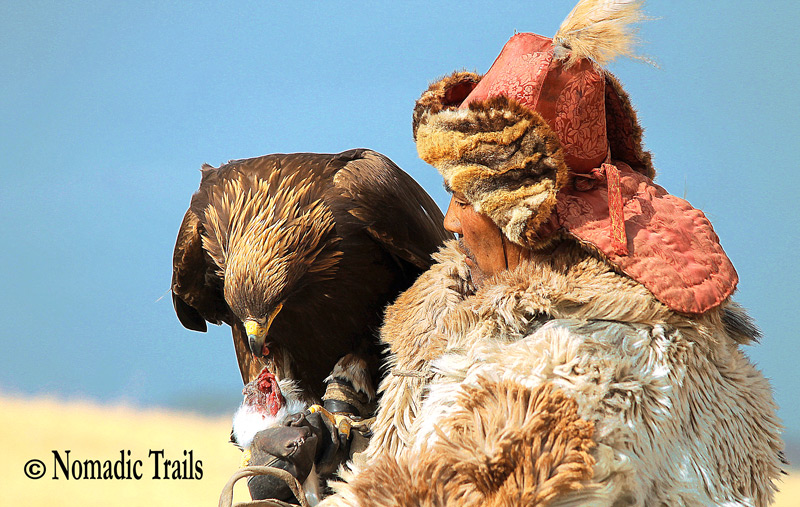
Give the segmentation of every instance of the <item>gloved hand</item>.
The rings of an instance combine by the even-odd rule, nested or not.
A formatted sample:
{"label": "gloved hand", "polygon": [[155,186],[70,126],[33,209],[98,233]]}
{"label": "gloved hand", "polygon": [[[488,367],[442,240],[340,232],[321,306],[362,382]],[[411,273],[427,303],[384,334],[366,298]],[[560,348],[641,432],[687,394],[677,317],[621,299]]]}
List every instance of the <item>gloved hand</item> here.
{"label": "gloved hand", "polygon": [[326,479],[335,473],[341,463],[348,459],[350,442],[350,422],[343,424],[333,415],[316,405],[317,411],[310,414],[305,417],[316,433],[319,442],[315,458],[316,470],[319,476]]}
{"label": "gloved hand", "polygon": [[[250,465],[264,465],[280,468],[289,472],[302,484],[308,477],[314,465],[319,476],[325,478],[335,472],[341,462],[347,458],[349,432],[340,432],[331,416],[322,411],[312,413],[306,412],[290,414],[277,426],[272,427],[255,434],[251,448]],[[277,499],[288,502],[294,501],[294,496],[289,488],[282,480],[269,476],[255,476],[247,480],[252,499]]]}

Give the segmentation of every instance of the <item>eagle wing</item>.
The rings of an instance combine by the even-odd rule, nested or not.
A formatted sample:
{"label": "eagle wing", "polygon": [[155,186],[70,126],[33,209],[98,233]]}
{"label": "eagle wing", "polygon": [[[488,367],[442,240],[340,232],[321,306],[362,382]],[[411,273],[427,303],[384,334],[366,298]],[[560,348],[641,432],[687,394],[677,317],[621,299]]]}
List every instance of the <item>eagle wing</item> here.
{"label": "eagle wing", "polygon": [[328,194],[337,196],[329,204],[351,217],[350,224],[342,223],[342,232],[352,229],[354,224],[400,265],[406,277],[405,286],[409,285],[419,272],[426,270],[432,263],[431,255],[450,235],[442,227],[443,216],[436,204],[412,178],[386,157],[372,150],[358,149],[334,155],[320,154],[276,154],[252,159],[232,161],[218,168],[204,166],[200,187],[193,197],[179,230],[173,257],[172,296],[176,314],[185,328],[206,332],[208,322],[230,324],[240,370],[244,383],[255,377],[265,363],[248,352],[246,332],[224,299],[224,281],[216,264],[203,244],[205,214],[211,197],[225,181],[237,173],[252,174],[265,179],[276,171],[305,174],[325,185],[330,185]]}
{"label": "eagle wing", "polygon": [[433,200],[415,180],[384,155],[370,150],[361,149],[343,152],[335,162],[345,162],[333,177],[334,184],[350,202],[349,213],[362,224],[369,235],[387,251],[398,258],[412,264],[423,271],[430,267],[432,254],[448,239],[452,239],[452,235],[443,228],[443,214]]}
{"label": "eagle wing", "polygon": [[224,323],[230,324],[238,363],[244,384],[255,377],[264,365],[263,361],[255,357],[249,352],[246,333],[239,319],[234,316],[224,298],[224,281],[218,272],[219,268],[204,247],[202,238],[206,233],[204,225],[204,216],[212,195],[220,190],[225,181],[239,174],[252,174],[266,179],[276,171],[300,172],[320,178],[334,155],[299,153],[295,154],[277,154],[251,159],[233,160],[217,168],[207,165],[203,166],[200,186],[192,197],[190,205],[184,216],[178,232],[173,254],[173,269],[171,285],[173,305],[176,314],[183,326],[194,331],[207,332],[207,321],[217,325]]}
{"label": "eagle wing", "polygon": [[195,208],[191,206],[184,216],[178,235],[173,255],[172,296],[174,309],[181,323],[188,329],[205,332],[207,328],[206,321],[218,324],[224,321],[229,321],[229,311],[222,292],[222,282],[216,272],[216,266],[202,246],[203,224]]}

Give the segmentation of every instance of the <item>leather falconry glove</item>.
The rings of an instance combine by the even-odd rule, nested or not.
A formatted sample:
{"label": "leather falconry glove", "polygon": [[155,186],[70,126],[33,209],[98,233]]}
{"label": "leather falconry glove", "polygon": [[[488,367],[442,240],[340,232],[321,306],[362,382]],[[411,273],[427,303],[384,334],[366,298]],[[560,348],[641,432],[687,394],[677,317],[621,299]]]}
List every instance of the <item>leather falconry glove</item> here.
{"label": "leather falconry glove", "polygon": [[[347,458],[349,446],[349,425],[344,432],[337,424],[337,418],[317,405],[307,411],[287,415],[279,425],[261,431],[255,435],[251,449],[250,465],[264,465],[278,468],[288,471],[301,483],[305,483],[315,464],[317,474],[322,477],[327,477],[333,474],[341,463]],[[251,496],[254,500],[267,499],[276,499],[292,503],[296,502],[293,494],[286,483],[276,477],[268,476],[254,476],[247,481]],[[340,426],[345,425],[340,418]]]}

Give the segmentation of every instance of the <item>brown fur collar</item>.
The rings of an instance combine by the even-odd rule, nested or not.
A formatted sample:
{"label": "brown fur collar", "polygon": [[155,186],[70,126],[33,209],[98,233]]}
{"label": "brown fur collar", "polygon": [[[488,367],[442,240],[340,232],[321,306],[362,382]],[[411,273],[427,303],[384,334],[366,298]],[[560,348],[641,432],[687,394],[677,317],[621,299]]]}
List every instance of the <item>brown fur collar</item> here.
{"label": "brown fur collar", "polygon": [[686,332],[700,349],[712,351],[726,335],[730,340],[727,345],[751,343],[760,339],[760,332],[743,308],[729,299],[718,307],[696,316],[675,312],[659,301],[641,284],[619,272],[596,254],[569,238],[564,238],[547,251],[533,252],[531,259],[514,270],[501,273],[490,278],[479,291],[473,287],[465,260],[455,241],[448,242],[433,258],[438,262],[427,272],[387,310],[381,336],[392,352],[391,366],[398,371],[418,371],[450,348],[458,347],[471,329],[482,325],[486,336],[494,336],[503,341],[513,341],[526,335],[536,323],[551,319],[601,320],[650,325],[663,324]]}
{"label": "brown fur collar", "polygon": [[[505,458],[519,442],[529,450],[527,437],[558,438],[550,424],[531,432],[517,431],[530,422],[507,410],[527,406],[520,396],[540,397],[549,384],[558,387],[550,393],[577,403],[576,418],[562,418],[592,432],[581,435],[594,462],[591,475],[576,476],[572,493],[555,493],[569,505],[611,504],[620,499],[637,498],[642,505],[707,504],[716,498],[751,498],[754,505],[767,506],[771,497],[770,482],[778,475],[779,426],[768,384],[736,346],[757,336],[757,332],[740,308],[730,302],[700,315],[680,315],[656,300],[645,288],[568,238],[546,252],[536,252],[528,263],[513,271],[498,274],[476,290],[454,241],[447,244],[435,255],[437,263],[388,309],[381,336],[392,352],[369,447],[359,458],[346,484],[339,485],[330,505],[441,505],[448,502],[475,505],[510,502],[525,494],[526,501],[546,503],[547,496],[538,497],[547,481],[539,473],[557,461]],[[681,467],[689,460],[697,472],[688,486]],[[573,456],[577,469],[591,464],[580,452]],[[749,468],[741,470],[742,456],[747,456]]]}
{"label": "brown fur collar", "polygon": [[[570,494],[555,493],[567,505],[604,504],[635,497],[642,505],[709,504],[716,498],[750,498],[740,505],[768,505],[771,495],[770,482],[778,475],[779,426],[768,384],[737,347],[758,334],[740,308],[730,302],[700,315],[682,315],[661,304],[643,287],[570,239],[565,239],[546,252],[536,252],[530,261],[516,270],[499,274],[476,290],[454,241],[436,253],[437,263],[388,309],[381,337],[391,350],[390,371],[381,386],[381,401],[369,447],[358,459],[348,484],[338,486],[330,505],[441,505],[448,502],[475,505],[511,502],[523,495],[533,505],[548,498],[537,496],[547,481],[538,473],[556,462],[548,459],[503,459],[519,442],[529,449],[527,437],[558,438],[550,424],[531,432],[517,431],[528,424],[507,410],[527,406],[520,396],[540,397],[549,384],[558,387],[550,393],[576,402],[576,419],[565,415],[563,420],[592,431],[583,435],[594,463],[591,476],[581,475]],[[684,467],[688,462],[696,467],[687,486]],[[574,454],[576,470],[591,463]],[[749,468],[741,469],[742,456],[747,456]]]}
{"label": "brown fur collar", "polygon": [[[684,318],[677,315],[657,300],[645,287],[624,275],[614,271],[610,265],[586,251],[573,241],[567,239],[545,252],[534,252],[531,259],[514,270],[501,273],[488,280],[477,292],[471,285],[464,255],[458,250],[456,242],[450,242],[434,256],[438,263],[426,273],[388,309],[382,336],[397,357],[398,368],[412,368],[424,361],[437,357],[460,336],[464,336],[469,329],[490,319],[499,336],[520,337],[528,333],[533,320],[545,318],[568,318],[606,320],[636,323],[683,322]],[[437,330],[429,329],[433,322],[437,322]],[[409,325],[415,327],[410,334]],[[435,312],[432,319],[429,311]]]}
{"label": "brown fur collar", "polygon": [[413,456],[384,454],[373,462],[368,473],[358,475],[342,492],[346,499],[356,499],[359,506],[424,506],[445,505],[478,506],[526,505],[543,507],[556,497],[583,488],[591,475],[595,459],[591,456],[593,425],[578,417],[576,402],[548,383],[533,391],[514,382],[480,379],[477,386],[465,390],[461,395],[460,408],[441,428],[441,435],[447,435]]}

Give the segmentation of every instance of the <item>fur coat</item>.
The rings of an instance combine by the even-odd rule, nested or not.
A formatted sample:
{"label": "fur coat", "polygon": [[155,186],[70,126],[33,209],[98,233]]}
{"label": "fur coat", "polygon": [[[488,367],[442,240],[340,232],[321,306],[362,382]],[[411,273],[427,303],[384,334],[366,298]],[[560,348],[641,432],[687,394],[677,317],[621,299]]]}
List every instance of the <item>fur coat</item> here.
{"label": "fur coat", "polygon": [[568,239],[545,254],[537,254],[514,270],[495,275],[478,290],[472,289],[464,257],[451,242],[436,255],[437,263],[388,309],[381,337],[392,352],[369,448],[355,460],[345,482],[332,485],[337,494],[326,499],[323,505],[376,506],[432,505],[669,506],[766,506],[773,500],[773,481],[780,472],[780,426],[769,384],[739,348],[758,338],[758,332],[742,309],[730,301],[697,317],[676,313],[655,299],[649,291]]}

